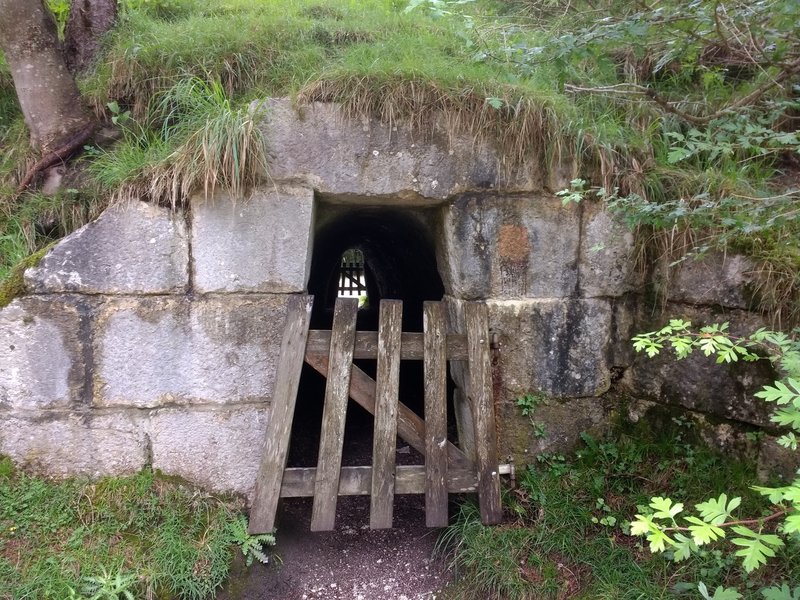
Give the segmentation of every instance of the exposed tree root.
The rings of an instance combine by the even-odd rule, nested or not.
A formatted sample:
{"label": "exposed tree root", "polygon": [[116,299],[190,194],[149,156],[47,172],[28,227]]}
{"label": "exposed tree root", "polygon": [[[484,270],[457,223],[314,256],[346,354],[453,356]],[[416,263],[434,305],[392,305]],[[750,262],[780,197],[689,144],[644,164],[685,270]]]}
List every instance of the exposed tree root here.
{"label": "exposed tree root", "polygon": [[27,172],[20,182],[11,201],[15,201],[30,185],[38,174],[55,165],[64,162],[68,159],[90,139],[94,132],[96,124],[92,121],[75,134],[65,143],[56,149],[46,154],[33,165]]}

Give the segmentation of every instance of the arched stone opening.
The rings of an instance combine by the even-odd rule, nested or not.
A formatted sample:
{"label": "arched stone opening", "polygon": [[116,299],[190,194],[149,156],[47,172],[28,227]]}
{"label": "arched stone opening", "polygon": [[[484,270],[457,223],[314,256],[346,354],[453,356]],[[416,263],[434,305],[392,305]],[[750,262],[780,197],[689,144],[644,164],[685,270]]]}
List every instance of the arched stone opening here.
{"label": "arched stone opening", "polygon": [[[430,300],[441,300],[445,292],[437,267],[435,247],[435,233],[438,229],[439,210],[340,206],[322,203],[318,208],[308,289],[314,300],[311,329],[330,329],[335,301],[341,290],[342,256],[354,250],[360,252],[364,260],[364,282],[368,301],[358,312],[357,328],[362,331],[377,330],[380,299],[399,299],[403,301],[403,331],[422,331],[423,302]],[[316,466],[325,386],[325,379],[305,364],[301,380],[294,420],[288,466]],[[373,417],[354,402],[349,401],[343,455],[343,465],[367,465],[371,463]],[[400,400],[423,418],[423,366],[421,361],[402,361],[400,375]],[[398,464],[423,464],[423,458],[399,440]],[[375,376],[376,360],[357,360],[357,365],[371,376]],[[455,440],[456,434],[454,425],[450,437]],[[453,385],[449,380],[451,398]]]}

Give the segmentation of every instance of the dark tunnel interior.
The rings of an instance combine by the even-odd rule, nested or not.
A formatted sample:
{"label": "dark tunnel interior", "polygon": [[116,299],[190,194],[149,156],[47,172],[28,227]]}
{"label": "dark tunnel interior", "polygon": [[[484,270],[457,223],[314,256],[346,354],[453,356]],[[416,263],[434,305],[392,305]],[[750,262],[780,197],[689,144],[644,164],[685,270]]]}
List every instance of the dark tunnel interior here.
{"label": "dark tunnel interior", "polygon": [[[324,207],[320,208],[318,229],[315,236],[308,290],[314,297],[311,324],[311,329],[331,329],[334,305],[340,289],[340,269],[343,254],[349,250],[359,250],[363,256],[367,303],[358,312],[357,325],[358,331],[377,331],[380,299],[399,299],[403,301],[403,332],[422,331],[423,301],[442,300],[444,288],[437,269],[433,233],[436,215],[420,210],[411,215],[406,211],[392,209]],[[297,401],[288,463],[290,467],[316,467],[326,379],[304,364]],[[342,465],[347,466],[370,465],[372,449],[372,416],[351,399],[348,405]],[[400,401],[423,417],[423,361],[402,361],[400,372]],[[423,464],[424,458],[398,439],[397,464]],[[376,360],[356,360],[356,364],[373,378],[376,370]]]}

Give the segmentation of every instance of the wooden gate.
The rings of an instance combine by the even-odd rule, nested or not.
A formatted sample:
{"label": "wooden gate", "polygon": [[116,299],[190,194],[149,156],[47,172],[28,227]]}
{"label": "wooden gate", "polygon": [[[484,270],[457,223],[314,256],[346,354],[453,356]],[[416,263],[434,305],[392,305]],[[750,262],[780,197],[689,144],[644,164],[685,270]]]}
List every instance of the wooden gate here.
{"label": "wooden gate", "polygon": [[[394,494],[425,493],[426,526],[439,528],[448,524],[448,493],[478,491],[482,521],[487,525],[501,521],[500,480],[501,469],[497,462],[495,423],[492,401],[487,311],[484,303],[466,303],[466,334],[447,334],[443,303],[425,302],[423,334],[401,332],[402,301],[381,300],[378,332],[356,332],[357,298],[339,298],[335,304],[332,331],[309,330],[312,296],[295,296],[290,300],[263,454],[250,515],[250,534],[272,532],[279,497],[313,497],[311,530],[333,530],[338,495],[371,495],[370,528],[391,528]],[[317,468],[286,468],[290,433],[303,360],[327,379]],[[473,460],[447,440],[446,361],[466,361],[468,368],[468,399],[474,425],[475,455]],[[341,467],[348,396],[374,416],[373,466]],[[424,421],[398,399],[400,359],[424,360]],[[395,466],[396,439],[398,435],[425,457],[425,466]],[[377,374],[375,380],[351,362],[355,359],[377,359]]]}

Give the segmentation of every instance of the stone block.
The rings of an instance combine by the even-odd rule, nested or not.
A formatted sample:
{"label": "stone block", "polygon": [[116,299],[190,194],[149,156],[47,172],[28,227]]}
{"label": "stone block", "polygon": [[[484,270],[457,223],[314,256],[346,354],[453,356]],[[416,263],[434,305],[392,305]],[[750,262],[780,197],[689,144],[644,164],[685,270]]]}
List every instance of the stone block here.
{"label": "stone block", "polygon": [[617,297],[634,290],[642,284],[642,276],[634,271],[635,253],[633,233],[625,224],[605,210],[599,202],[585,202],[583,208],[583,230],[581,235],[579,273],[580,295],[584,297]]}
{"label": "stone block", "polygon": [[200,292],[269,292],[276,293],[301,292],[306,288],[311,258],[314,197],[311,188],[280,186],[262,188],[255,191],[245,200],[234,200],[219,193],[209,199],[195,197],[192,202],[192,248],[194,267],[194,288]]}
{"label": "stone block", "polygon": [[[762,427],[770,425],[769,416],[773,407],[753,396],[765,384],[772,382],[776,376],[768,361],[717,364],[714,357],[706,357],[698,350],[682,361],[676,360],[673,353],[666,348],[652,360],[639,353],[623,380],[632,395],[724,419],[734,420]],[[635,329],[639,332],[658,330],[669,318],[680,318],[691,321],[695,329],[713,323],[729,322],[731,334],[740,335],[752,332],[765,325],[759,315],[737,310],[721,314],[708,308],[668,305],[664,311],[664,317],[653,321],[640,321]]]}
{"label": "stone block", "polygon": [[10,408],[36,410],[60,408],[84,402],[86,382],[85,347],[88,338],[87,319],[82,313],[86,310],[80,301],[66,297],[51,297],[46,299],[34,297],[23,297],[16,300],[0,311],[0,402],[0,408]]}
{"label": "stone block", "polygon": [[763,482],[768,482],[776,476],[786,482],[793,482],[800,474],[800,451],[784,447],[778,444],[776,436],[765,435],[761,441],[758,458],[757,470],[759,479]]}
{"label": "stone block", "polygon": [[206,489],[221,492],[234,492],[250,496],[253,490],[264,444],[268,406],[250,406],[206,410],[194,409],[168,409],[155,411],[151,417],[150,432],[152,445],[153,467],[169,475],[179,476]]}
{"label": "stone block", "polygon": [[572,451],[581,444],[581,433],[587,433],[599,439],[612,428],[612,413],[607,402],[599,398],[576,398],[564,401],[549,400],[536,408],[531,416],[522,416],[520,410],[512,401],[497,406],[498,429],[503,432],[498,440],[500,457],[512,456],[518,465],[523,466],[532,462],[538,453],[563,453]]}
{"label": "stone block", "polygon": [[[612,308],[607,300],[565,300],[488,301],[489,325],[493,339],[492,364],[494,403],[511,402],[520,395],[531,392],[555,398],[597,397],[609,389],[611,378],[608,350],[612,328]],[[463,301],[446,298],[450,319],[458,331],[463,331]],[[463,388],[467,382],[457,363],[452,370],[455,383]]]}
{"label": "stone block", "polygon": [[434,203],[468,190],[489,189],[537,190],[543,188],[537,160],[529,160],[526,170],[508,174],[500,169],[497,153],[489,145],[477,143],[465,136],[451,135],[447,132],[444,119],[431,131],[412,135],[408,122],[397,122],[391,125],[372,119],[348,119],[338,105],[326,103],[314,103],[297,110],[288,99],[269,100],[264,130],[268,145],[269,175],[275,180],[301,180],[323,194],[335,195],[342,201],[367,197],[379,197],[389,203],[424,205]]}
{"label": "stone block", "polygon": [[62,477],[84,475],[95,478],[107,475],[122,475],[134,473],[144,467],[147,462],[148,452],[145,431],[146,424],[141,421],[142,417],[134,412],[106,413],[102,414],[50,412],[33,416],[6,415],[0,414],[0,454],[8,455],[23,468],[52,477]]}
{"label": "stone block", "polygon": [[607,350],[610,342],[612,312],[609,302],[602,300],[541,300],[537,301],[488,301],[490,329],[498,334],[499,347],[494,358],[493,369],[495,396],[500,392],[503,401],[509,401],[524,393],[533,392],[556,398],[594,397],[600,395],[609,389],[611,376]]}
{"label": "stone block", "polygon": [[188,285],[188,243],[182,214],[148,203],[139,201],[111,206],[96,220],[63,239],[42,260],[38,266],[26,271],[25,280],[29,289],[36,293],[77,292],[92,294],[128,294],[183,293]]}
{"label": "stone block", "polygon": [[448,294],[464,299],[561,298],[572,296],[577,292],[580,231],[580,212],[575,206],[562,207],[560,200],[549,197],[482,197],[478,195],[465,195],[444,210],[444,254],[440,260],[445,287]]}
{"label": "stone block", "polygon": [[266,401],[271,397],[284,323],[287,297],[278,295],[226,295],[195,299],[162,297],[158,298],[118,299],[105,303],[98,315],[95,338],[95,406],[157,407],[174,404],[213,404]]}
{"label": "stone block", "polygon": [[755,281],[755,265],[749,258],[739,255],[727,255],[717,252],[711,252],[697,259],[689,258],[680,263],[673,272],[667,292],[670,301],[694,304],[746,309],[750,306],[748,289]]}

